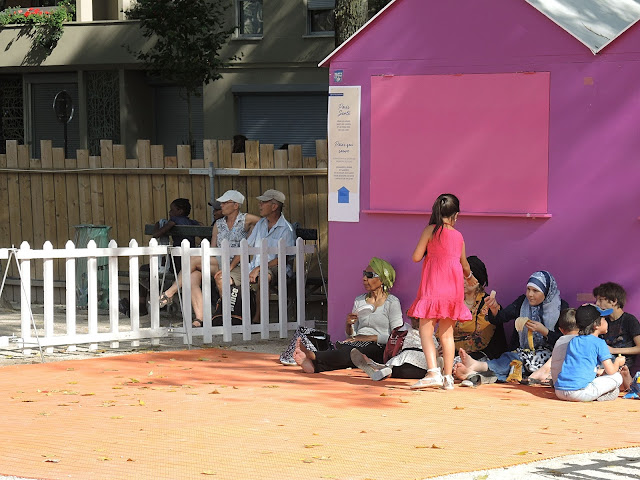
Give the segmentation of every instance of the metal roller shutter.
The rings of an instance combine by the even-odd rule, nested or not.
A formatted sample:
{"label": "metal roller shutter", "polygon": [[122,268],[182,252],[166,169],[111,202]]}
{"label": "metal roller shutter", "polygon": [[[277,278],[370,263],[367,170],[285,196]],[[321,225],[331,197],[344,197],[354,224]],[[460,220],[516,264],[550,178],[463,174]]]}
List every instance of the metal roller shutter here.
{"label": "metal roller shutter", "polygon": [[245,135],[248,139],[257,140],[261,143],[274,144],[276,149],[283,144],[298,144],[302,145],[303,156],[316,156],[315,140],[327,138],[327,111],[328,105],[326,92],[319,94],[304,93],[300,94],[238,94],[238,129],[237,133]]}

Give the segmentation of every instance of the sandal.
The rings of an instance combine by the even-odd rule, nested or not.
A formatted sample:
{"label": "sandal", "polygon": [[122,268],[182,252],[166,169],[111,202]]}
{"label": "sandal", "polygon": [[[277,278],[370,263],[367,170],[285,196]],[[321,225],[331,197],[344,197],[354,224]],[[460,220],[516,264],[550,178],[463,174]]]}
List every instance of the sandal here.
{"label": "sandal", "polygon": [[197,328],[202,327],[203,325],[202,321],[197,319],[194,319],[192,323],[192,327]]}
{"label": "sandal", "polygon": [[531,386],[535,385],[546,386],[550,387],[551,385],[551,380],[549,379],[542,380],[531,378],[526,378],[522,380],[521,379],[520,384],[525,385]]}
{"label": "sandal", "polygon": [[413,390],[433,387],[443,387],[444,383],[444,379],[439,368],[429,369],[426,371],[436,373],[438,374],[430,377],[426,376],[414,384],[409,387]]}
{"label": "sandal", "polygon": [[163,308],[173,303],[173,298],[168,296],[164,293],[162,293],[159,299],[159,308]]}

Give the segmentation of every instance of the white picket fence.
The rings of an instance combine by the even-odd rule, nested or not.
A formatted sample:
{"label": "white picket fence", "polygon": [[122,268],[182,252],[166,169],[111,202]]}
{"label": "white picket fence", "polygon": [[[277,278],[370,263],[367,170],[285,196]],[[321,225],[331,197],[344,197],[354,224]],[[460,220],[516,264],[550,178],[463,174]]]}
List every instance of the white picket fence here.
{"label": "white picket fence", "polygon": [[[259,247],[249,247],[245,239],[239,247],[230,248],[226,239],[220,248],[210,248],[209,240],[203,240],[200,247],[191,249],[187,240],[178,248],[160,245],[152,238],[148,246],[141,247],[132,239],[128,247],[118,247],[113,239],[107,248],[98,248],[92,239],[86,248],[76,248],[70,240],[64,249],[55,249],[48,240],[41,250],[32,249],[26,241],[17,249],[0,249],[0,260],[18,261],[21,280],[21,311],[20,336],[0,336],[0,348],[21,348],[26,355],[39,346],[50,354],[55,346],[68,346],[67,351],[74,351],[77,345],[88,344],[89,350],[97,350],[99,343],[109,343],[111,348],[118,348],[120,342],[130,342],[132,347],[139,346],[142,339],[150,339],[151,345],[158,345],[161,338],[171,335],[183,335],[185,343],[191,343],[193,336],[202,336],[203,343],[212,343],[214,336],[222,336],[223,342],[231,342],[233,333],[242,333],[243,340],[249,341],[252,333],[260,333],[262,339],[268,339],[272,330],[278,331],[281,338],[285,338],[289,331],[306,324],[305,313],[305,255],[315,252],[314,246],[306,244],[298,237],[295,247],[286,247],[283,240],[275,247],[268,247],[265,239]],[[178,328],[160,325],[159,297],[161,274],[158,270],[159,259],[169,254],[182,257],[182,265],[189,266],[188,256],[201,256],[203,265],[209,265],[211,255],[229,259],[231,255],[241,255],[242,298],[249,299],[249,257],[258,253],[265,262],[268,254],[278,254],[278,323],[269,323],[269,292],[266,267],[260,270],[260,323],[251,324],[250,301],[243,302],[242,325],[231,325],[229,264],[222,261],[223,289],[223,326],[212,326],[211,287],[212,278],[207,269],[203,272],[202,283],[205,321],[203,327],[195,328],[191,326],[191,280],[189,275],[184,275],[181,296],[183,325]],[[88,306],[81,317],[87,316],[87,333],[78,333],[76,298],[76,261],[81,258],[87,258]],[[107,259],[109,293],[108,307],[109,331],[99,331],[98,288],[98,260],[101,256]],[[144,256],[148,257],[150,268],[150,326],[141,328],[139,310],[139,267]],[[41,258],[44,295],[43,322],[33,322],[31,296],[31,261]],[[54,317],[54,259],[64,259],[66,267],[65,283],[66,299],[64,319]],[[130,316],[127,322],[121,321],[119,310],[119,282],[118,257],[128,257]],[[286,263],[287,256],[294,256],[295,274],[296,321],[288,322],[288,301]]]}

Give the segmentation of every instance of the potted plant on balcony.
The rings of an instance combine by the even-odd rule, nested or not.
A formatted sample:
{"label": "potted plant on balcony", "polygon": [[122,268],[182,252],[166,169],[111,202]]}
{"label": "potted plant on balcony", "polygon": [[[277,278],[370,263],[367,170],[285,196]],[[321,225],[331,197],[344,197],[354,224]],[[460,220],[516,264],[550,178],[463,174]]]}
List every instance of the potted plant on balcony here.
{"label": "potted plant on balcony", "polygon": [[49,7],[34,7],[28,8],[16,7],[8,8],[0,12],[0,28],[9,25],[23,25],[33,30],[33,42],[34,46],[41,47],[50,52],[56,46],[58,41],[61,37],[64,29],[64,22],[72,21],[75,16],[75,4],[68,0],[63,0],[55,6]]}

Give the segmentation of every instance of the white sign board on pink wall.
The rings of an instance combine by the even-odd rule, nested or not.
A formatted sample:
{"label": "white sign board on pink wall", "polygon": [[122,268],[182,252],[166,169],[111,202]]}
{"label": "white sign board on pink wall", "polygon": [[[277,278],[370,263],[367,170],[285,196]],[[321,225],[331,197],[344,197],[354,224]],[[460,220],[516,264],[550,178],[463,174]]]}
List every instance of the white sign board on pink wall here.
{"label": "white sign board on pink wall", "polygon": [[329,158],[328,181],[328,221],[358,222],[360,209],[360,120],[361,86],[329,86],[328,122],[328,150]]}

